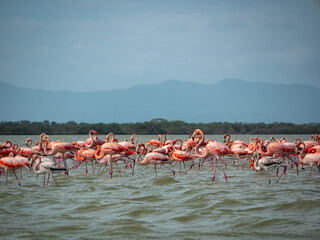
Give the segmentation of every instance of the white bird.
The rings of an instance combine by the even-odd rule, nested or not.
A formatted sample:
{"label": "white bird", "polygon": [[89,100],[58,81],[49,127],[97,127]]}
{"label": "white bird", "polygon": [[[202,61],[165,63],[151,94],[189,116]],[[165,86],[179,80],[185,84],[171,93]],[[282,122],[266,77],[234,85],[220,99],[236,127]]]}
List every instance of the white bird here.
{"label": "white bird", "polygon": [[280,179],[280,178],[286,169],[287,167],[283,165],[282,166],[283,160],[280,158],[270,156],[266,156],[262,158],[260,158],[259,152],[255,151],[256,152],[253,152],[252,158],[254,161],[254,167],[257,171],[264,170],[266,171],[269,183],[270,185],[270,179],[269,175],[268,170],[277,167],[275,166],[280,166],[284,167],[284,171],[282,173],[279,177],[277,181],[277,183]]}
{"label": "white bird", "polygon": [[[48,174],[47,186],[48,186],[50,175],[54,181],[55,182],[57,187],[58,187],[58,184],[56,180],[53,175],[53,172],[59,172],[68,171],[66,168],[58,166],[57,164],[50,159],[48,158],[42,158],[39,156],[33,155],[30,162],[30,167],[33,167],[34,172],[38,175],[40,174],[44,174],[44,178],[46,173],[47,174]],[[45,178],[44,179],[44,186],[45,184]]]}

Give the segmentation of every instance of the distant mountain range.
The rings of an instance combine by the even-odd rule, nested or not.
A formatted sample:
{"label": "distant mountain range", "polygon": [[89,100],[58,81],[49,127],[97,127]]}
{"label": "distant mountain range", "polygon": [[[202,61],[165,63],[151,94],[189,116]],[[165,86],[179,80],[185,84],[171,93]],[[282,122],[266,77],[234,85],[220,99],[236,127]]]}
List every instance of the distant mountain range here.
{"label": "distant mountain range", "polygon": [[0,121],[17,121],[21,120],[38,121],[46,120],[60,122],[74,121],[79,122],[97,123],[101,122],[108,123],[114,122],[123,123],[145,122],[155,118],[163,118],[169,120],[179,120],[196,123],[203,122],[244,122],[248,123],[261,122],[275,122],[308,123],[320,121],[320,89],[300,84],[273,84],[262,82],[248,82],[238,79],[226,79],[215,84],[203,84],[173,80],[151,85],[137,85],[128,89],[90,92],[55,91],[21,88],[0,81],[0,102],[2,103]]}

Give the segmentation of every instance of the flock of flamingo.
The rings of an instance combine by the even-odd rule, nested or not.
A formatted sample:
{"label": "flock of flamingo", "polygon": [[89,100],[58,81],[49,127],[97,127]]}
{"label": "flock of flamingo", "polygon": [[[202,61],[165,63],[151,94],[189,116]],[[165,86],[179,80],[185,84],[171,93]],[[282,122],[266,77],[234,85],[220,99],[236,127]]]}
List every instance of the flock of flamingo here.
{"label": "flock of flamingo", "polygon": [[[205,140],[204,134],[200,129],[196,129],[185,142],[180,139],[168,140],[164,134],[164,141],[159,133],[159,139],[151,139],[144,143],[138,143],[138,136],[134,133],[129,140],[119,142],[113,133],[109,133],[104,140],[99,138],[98,133],[94,130],[89,131],[89,138],[84,141],[71,142],[50,141],[50,137],[43,133],[33,147],[31,138],[26,139],[26,147],[21,147],[8,141],[0,142],[0,175],[5,172],[5,186],[8,181],[8,171],[13,173],[19,185],[20,181],[15,171],[20,170],[20,179],[22,179],[22,168],[33,170],[37,177],[43,174],[43,185],[48,186],[50,176],[58,187],[58,184],[53,173],[64,172],[67,176],[70,170],[76,170],[81,164],[85,164],[86,174],[88,174],[87,164],[91,163],[93,176],[94,174],[94,165],[99,164],[98,173],[103,172],[108,165],[110,178],[113,174],[113,164],[117,167],[120,177],[122,172],[118,163],[123,163],[122,167],[126,169],[130,166],[133,176],[136,163],[140,165],[154,164],[154,177],[157,178],[157,164],[170,170],[175,178],[175,172],[172,168],[173,163],[179,163],[179,170],[181,174],[181,165],[183,164],[185,173],[188,173],[185,162],[190,161],[190,170],[197,162],[199,169],[206,161],[213,171],[212,182],[214,181],[217,167],[219,165],[223,173],[226,182],[228,182],[225,171],[227,164],[227,158],[233,158],[233,163],[244,168],[244,161],[248,162],[250,167],[257,171],[265,170],[270,184],[270,169],[276,167],[277,183],[286,172],[288,166],[295,166],[298,174],[299,165],[302,170],[305,165],[310,165],[309,177],[311,176],[312,166],[316,164],[320,175],[320,135],[310,136],[310,140],[302,142],[299,137],[293,142],[288,142],[284,137],[279,140],[272,139],[264,141],[256,137],[251,138],[249,143],[239,140],[233,140],[229,134],[222,136],[225,144],[209,139]],[[278,175],[278,169],[283,168],[282,174]]]}

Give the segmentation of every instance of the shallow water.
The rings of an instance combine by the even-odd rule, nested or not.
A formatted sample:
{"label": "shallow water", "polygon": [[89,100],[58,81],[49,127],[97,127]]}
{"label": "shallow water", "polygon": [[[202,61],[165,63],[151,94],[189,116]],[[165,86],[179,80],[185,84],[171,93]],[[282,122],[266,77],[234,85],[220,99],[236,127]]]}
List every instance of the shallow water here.
{"label": "shallow water", "polygon": [[[8,185],[4,186],[4,175],[0,179],[0,239],[55,239],[59,238],[72,239],[90,239],[95,238],[104,239],[156,239],[160,238],[179,239],[318,239],[320,235],[320,178],[315,167],[309,179],[309,169],[299,171],[298,177],[295,168],[290,169],[277,184],[274,170],[271,175],[271,185],[267,181],[267,177],[264,172],[257,172],[250,169],[247,161],[244,165],[245,170],[232,165],[233,159],[229,158],[226,173],[228,177],[227,184],[218,166],[215,182],[211,183],[213,171],[206,163],[200,170],[196,165],[186,174],[178,172],[179,166],[172,163],[171,167],[177,172],[175,179],[169,169],[157,167],[158,178],[154,179],[154,166],[136,166],[134,177],[129,167],[126,171],[122,163],[120,166],[124,171],[121,177],[115,172],[113,178],[109,179],[108,170],[98,175],[85,174],[84,165],[71,172],[69,176],[62,174],[55,175],[60,187],[57,188],[51,178],[48,187],[42,187],[42,176],[37,181],[33,172],[23,171],[22,185],[18,186],[15,178],[9,173]],[[71,141],[85,140],[88,136],[50,136],[51,140]],[[22,146],[28,136],[1,136],[0,141],[9,140]],[[248,142],[252,135],[233,135],[233,139],[240,139]],[[139,142],[144,142],[157,136],[139,136]],[[223,140],[221,135],[209,136],[218,141]],[[118,140],[129,139],[130,136],[117,136]],[[292,141],[298,136],[289,134],[288,140]],[[166,136],[172,139],[179,137],[185,140],[186,136]],[[268,135],[261,136],[255,135],[264,139],[270,139]],[[38,140],[40,136],[30,136],[34,140]],[[303,135],[301,140],[306,140],[309,136]],[[276,140],[282,136],[275,136]],[[90,164],[88,169],[91,174]],[[99,170],[97,165],[95,171]]]}

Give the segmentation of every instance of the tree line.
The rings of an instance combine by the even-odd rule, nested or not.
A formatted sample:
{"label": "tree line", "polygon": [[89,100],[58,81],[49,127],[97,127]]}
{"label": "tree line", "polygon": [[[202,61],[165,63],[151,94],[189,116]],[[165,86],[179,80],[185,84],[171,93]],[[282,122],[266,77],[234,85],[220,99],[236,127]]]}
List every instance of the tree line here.
{"label": "tree line", "polygon": [[65,123],[61,123],[45,121],[41,122],[19,121],[6,121],[0,123],[0,135],[37,135],[43,133],[43,132],[49,135],[80,135],[87,134],[92,129],[96,130],[99,134],[107,134],[111,132],[118,134],[129,135],[134,133],[146,135],[151,134],[191,134],[197,127],[207,134],[282,134],[320,134],[320,123],[297,124],[277,122],[271,123],[243,123],[237,122],[233,123],[225,122],[197,123],[187,123],[183,121],[170,121],[161,118],[157,118],[149,121],[133,123],[77,123],[73,121],[69,121]]}

